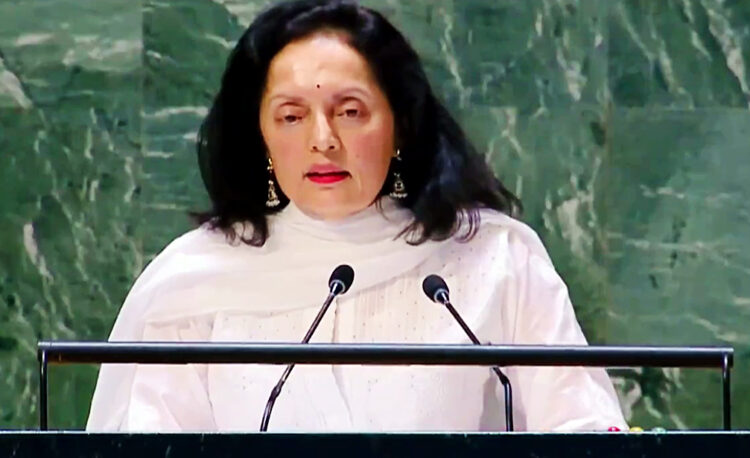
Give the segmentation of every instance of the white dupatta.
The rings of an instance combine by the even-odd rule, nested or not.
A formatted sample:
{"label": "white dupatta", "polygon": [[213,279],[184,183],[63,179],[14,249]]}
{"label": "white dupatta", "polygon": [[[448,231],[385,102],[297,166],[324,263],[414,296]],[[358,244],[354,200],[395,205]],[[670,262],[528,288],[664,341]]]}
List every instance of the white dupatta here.
{"label": "white dupatta", "polygon": [[[410,246],[403,237],[396,238],[412,220],[411,211],[399,207],[389,198],[383,198],[381,208],[374,205],[355,215],[339,222],[318,221],[308,217],[292,204],[270,219],[270,236],[263,247],[253,247],[239,243],[229,243],[223,234],[203,228],[196,229],[176,239],[157,256],[138,278],[124,302],[110,336],[110,341],[143,341],[144,324],[228,312],[276,313],[319,306],[328,291],[327,282],[331,271],[339,264],[348,263],[355,269],[355,279],[349,295],[386,282],[414,268],[436,253],[443,243],[430,242]],[[136,365],[131,364],[107,364],[102,366],[93,399],[87,429],[108,431],[118,430],[128,409]],[[480,223],[505,226],[519,234],[531,251],[549,261],[547,253],[536,234],[524,224],[498,212],[482,210]]]}

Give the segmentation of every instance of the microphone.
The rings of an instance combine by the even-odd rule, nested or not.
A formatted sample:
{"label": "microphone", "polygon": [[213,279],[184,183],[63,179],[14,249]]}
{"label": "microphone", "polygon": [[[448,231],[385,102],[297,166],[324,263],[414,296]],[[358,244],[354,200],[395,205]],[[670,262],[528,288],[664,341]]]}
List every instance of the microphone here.
{"label": "microphone", "polygon": [[[455,319],[472,342],[476,345],[482,345],[482,344],[461,317],[450,302],[448,287],[443,278],[437,275],[433,274],[426,277],[423,282],[422,287],[424,292],[430,300],[444,305]],[[505,402],[506,430],[513,431],[512,402],[512,390],[510,381],[504,373],[497,366],[493,366],[492,369],[498,377],[504,388]]]}
{"label": "microphone", "polygon": [[[314,332],[318,326],[332,301],[338,296],[346,293],[353,283],[354,275],[353,269],[349,265],[343,264],[335,268],[329,279],[329,293],[321,308],[303,339],[300,343],[305,344],[309,342]],[[295,364],[293,363],[288,365],[275,386],[271,392],[265,408],[261,423],[260,431],[264,433],[267,429],[271,413],[276,400],[280,393],[283,386],[290,374]]]}

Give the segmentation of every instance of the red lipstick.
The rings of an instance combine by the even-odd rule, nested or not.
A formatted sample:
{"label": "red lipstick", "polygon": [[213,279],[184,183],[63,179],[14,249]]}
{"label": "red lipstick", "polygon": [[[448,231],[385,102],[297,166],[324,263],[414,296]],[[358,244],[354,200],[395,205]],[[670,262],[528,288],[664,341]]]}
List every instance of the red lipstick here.
{"label": "red lipstick", "polygon": [[323,165],[313,165],[305,175],[306,178],[315,183],[322,184],[330,184],[338,182],[350,177],[350,174],[346,171],[334,165],[328,164]]}

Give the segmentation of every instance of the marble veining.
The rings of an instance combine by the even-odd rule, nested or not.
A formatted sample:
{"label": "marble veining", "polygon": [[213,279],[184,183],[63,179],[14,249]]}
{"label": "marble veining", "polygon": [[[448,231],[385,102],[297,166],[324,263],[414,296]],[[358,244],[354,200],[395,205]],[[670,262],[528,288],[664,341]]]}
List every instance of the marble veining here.
{"label": "marble veining", "polygon": [[[593,343],[623,344],[730,345],[737,349],[733,382],[734,426],[750,428],[750,368],[750,292],[748,148],[750,135],[750,2],[719,0],[363,0],[390,18],[421,54],[432,85],[506,184],[524,199],[526,221],[540,233],[568,286],[584,331]],[[105,339],[127,290],[141,270],[174,237],[191,227],[185,212],[206,207],[194,150],[195,135],[216,91],[228,51],[243,30],[270,0],[103,0],[89,3],[71,0],[6,0],[0,4],[0,374],[6,390],[0,390],[0,428],[34,428],[37,420],[36,342],[41,339]],[[632,424],[682,429],[719,427],[721,419],[719,372],[675,369],[612,370],[625,412]],[[96,375],[96,367],[52,367],[51,424],[57,428],[82,428]]]}

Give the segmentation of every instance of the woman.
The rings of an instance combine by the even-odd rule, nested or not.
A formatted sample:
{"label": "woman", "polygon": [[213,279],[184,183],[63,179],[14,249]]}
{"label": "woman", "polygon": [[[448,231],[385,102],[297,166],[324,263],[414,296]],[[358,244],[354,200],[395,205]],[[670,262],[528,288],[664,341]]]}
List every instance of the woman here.
{"label": "woman", "polygon": [[[353,265],[357,277],[350,291],[334,303],[314,335],[312,342],[465,343],[467,338],[448,313],[425,297],[420,286],[425,275],[437,273],[447,280],[459,312],[481,340],[501,344],[586,344],[564,286],[534,231],[512,218],[521,203],[497,180],[431,90],[417,56],[400,33],[378,13],[349,2],[303,0],[276,5],[260,15],[240,39],[229,60],[219,92],[201,130],[198,147],[202,175],[213,204],[210,212],[198,215],[201,227],[173,241],[142,273],[124,303],[110,340],[183,341],[300,341],[327,292],[327,277],[336,264]],[[502,396],[494,375],[485,367],[411,367],[297,366],[276,403],[268,430],[289,431],[502,430],[504,423]],[[267,398],[283,367],[258,365],[108,366],[101,371],[88,424],[89,430],[202,431],[257,430]],[[505,369],[514,386],[514,418],[517,430],[590,430],[626,426],[606,372],[579,368],[510,368]]]}

